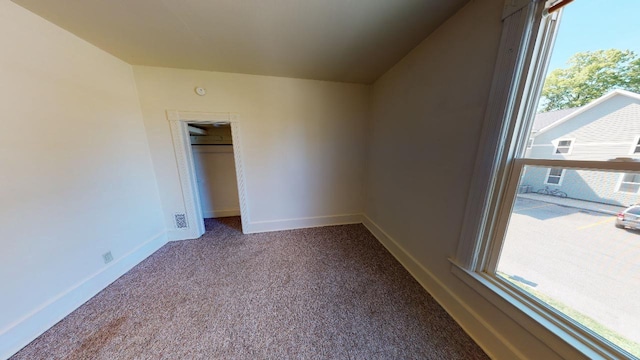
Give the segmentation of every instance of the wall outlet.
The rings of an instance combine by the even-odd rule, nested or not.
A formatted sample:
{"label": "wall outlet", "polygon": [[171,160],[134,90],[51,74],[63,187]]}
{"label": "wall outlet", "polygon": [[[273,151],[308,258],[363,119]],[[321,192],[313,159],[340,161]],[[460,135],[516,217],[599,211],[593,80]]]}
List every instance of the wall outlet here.
{"label": "wall outlet", "polygon": [[108,251],[108,252],[102,255],[105,264],[106,264],[112,261],[113,261],[113,256],[111,252],[112,251]]}

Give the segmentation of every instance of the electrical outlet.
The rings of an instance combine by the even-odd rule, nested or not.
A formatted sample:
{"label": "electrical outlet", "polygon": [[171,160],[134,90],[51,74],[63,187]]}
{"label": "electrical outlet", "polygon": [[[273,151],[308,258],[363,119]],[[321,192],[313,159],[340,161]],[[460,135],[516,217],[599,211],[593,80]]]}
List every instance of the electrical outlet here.
{"label": "electrical outlet", "polygon": [[111,252],[112,251],[108,251],[108,252],[102,255],[105,264],[106,264],[112,261],[113,261],[113,256]]}

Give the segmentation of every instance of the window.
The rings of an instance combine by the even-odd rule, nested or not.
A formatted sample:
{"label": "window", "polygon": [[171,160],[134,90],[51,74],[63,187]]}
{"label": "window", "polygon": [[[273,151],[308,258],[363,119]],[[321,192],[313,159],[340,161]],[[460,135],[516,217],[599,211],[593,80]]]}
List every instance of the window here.
{"label": "window", "polygon": [[638,216],[640,216],[640,206],[636,206],[636,207],[631,208],[626,211],[626,213]]}
{"label": "window", "polygon": [[[580,114],[605,113],[607,106],[600,106],[596,112],[587,112],[616,95],[609,94],[581,106],[581,110],[560,119],[569,126],[546,126],[536,134],[536,146],[547,149],[545,154],[526,150],[537,110],[542,108],[539,102],[560,15],[556,12],[546,16],[544,9],[565,1],[535,1],[504,17],[503,34],[498,63],[501,67],[494,76],[494,87],[485,120],[485,134],[477,161],[461,236],[452,272],[560,354],[576,354],[567,351],[567,346],[589,358],[625,358],[640,357],[640,311],[634,291],[640,287],[640,232],[620,230],[614,214],[626,208],[620,205],[640,202],[640,163],[629,161],[606,161],[617,156],[602,156],[603,148],[593,147],[592,153],[580,154],[580,160],[570,160],[558,155],[570,154],[576,139],[563,138],[594,119]],[[571,176],[564,181],[563,189],[571,194],[571,198],[557,187],[546,189],[544,185],[560,185],[568,171]],[[532,329],[522,315],[535,320],[547,330]],[[544,189],[536,195],[520,191],[524,186]],[[612,139],[599,139],[597,143],[612,144]],[[589,136],[607,136],[610,132],[602,131]],[[632,150],[640,152],[640,140]],[[514,307],[503,307],[505,299]]]}
{"label": "window", "polygon": [[555,149],[554,154],[569,154],[571,150],[572,140],[559,140],[556,145]]}
{"label": "window", "polygon": [[534,140],[534,138],[532,137],[530,137],[527,142],[527,148],[531,148],[533,144]]}
{"label": "window", "polygon": [[545,182],[545,184],[554,185],[561,185],[562,181],[562,177],[564,172],[564,169],[556,168],[550,168],[548,171],[547,178]]}
{"label": "window", "polygon": [[635,154],[640,154],[640,137],[638,137],[634,144],[633,148],[632,149],[632,155]]}
{"label": "window", "polygon": [[639,192],[640,188],[640,174],[626,173],[627,174],[622,174],[620,183],[618,187],[619,192],[631,193],[635,194]]}

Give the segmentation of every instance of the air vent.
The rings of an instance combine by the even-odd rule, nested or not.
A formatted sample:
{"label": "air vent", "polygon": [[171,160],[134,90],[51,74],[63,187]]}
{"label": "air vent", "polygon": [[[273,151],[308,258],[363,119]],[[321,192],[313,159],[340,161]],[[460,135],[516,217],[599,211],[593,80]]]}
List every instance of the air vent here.
{"label": "air vent", "polygon": [[102,255],[104,263],[106,264],[112,261],[113,261],[113,257],[111,251],[107,251],[109,252],[105,253]]}
{"label": "air vent", "polygon": [[180,229],[184,228],[188,228],[186,214],[181,214],[175,213],[174,216],[176,228]]}

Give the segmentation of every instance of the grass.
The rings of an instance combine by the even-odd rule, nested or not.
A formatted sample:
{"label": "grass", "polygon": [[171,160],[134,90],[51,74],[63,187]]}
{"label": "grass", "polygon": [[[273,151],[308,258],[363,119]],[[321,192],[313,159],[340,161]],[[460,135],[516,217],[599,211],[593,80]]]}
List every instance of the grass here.
{"label": "grass", "polygon": [[598,335],[625,350],[633,355],[637,358],[640,358],[640,343],[635,342],[612,330],[590,317],[555,299],[541,292],[536,290],[532,287],[514,280],[509,277],[509,275],[502,273],[497,274],[519,288],[532,295],[539,300],[564,314],[576,322],[582,325]]}

